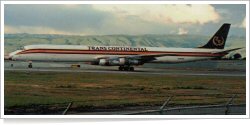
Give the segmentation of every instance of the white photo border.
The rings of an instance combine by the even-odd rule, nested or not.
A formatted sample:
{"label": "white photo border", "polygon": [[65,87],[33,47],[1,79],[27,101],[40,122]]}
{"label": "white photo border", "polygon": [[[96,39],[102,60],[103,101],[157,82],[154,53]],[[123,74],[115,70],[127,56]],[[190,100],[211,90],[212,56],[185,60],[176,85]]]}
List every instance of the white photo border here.
{"label": "white photo border", "polygon": [[[1,55],[1,107],[1,118],[131,118],[135,119],[140,118],[169,118],[174,119],[172,118],[191,119],[205,119],[218,118],[225,119],[223,118],[236,119],[245,119],[249,118],[249,1],[1,1]],[[245,4],[246,6],[246,115],[4,115],[4,6],[7,4]]]}

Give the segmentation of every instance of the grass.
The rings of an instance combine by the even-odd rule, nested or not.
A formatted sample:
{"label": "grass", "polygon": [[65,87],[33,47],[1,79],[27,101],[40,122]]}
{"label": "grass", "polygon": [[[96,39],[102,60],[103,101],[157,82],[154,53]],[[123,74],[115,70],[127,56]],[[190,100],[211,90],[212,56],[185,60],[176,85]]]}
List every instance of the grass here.
{"label": "grass", "polygon": [[233,94],[237,94],[237,99],[235,99],[234,103],[245,103],[246,82],[245,77],[199,76],[188,76],[166,75],[153,75],[131,74],[113,74],[91,73],[80,73],[32,72],[33,73],[18,71],[5,71],[4,96],[5,101],[4,104],[6,109],[11,109],[14,107],[27,107],[33,105],[48,104],[61,103],[75,101],[73,108],[89,109],[89,107],[96,108],[100,108],[132,106],[153,106],[160,105],[170,96],[175,96],[171,101],[171,105],[197,105],[226,103]]}

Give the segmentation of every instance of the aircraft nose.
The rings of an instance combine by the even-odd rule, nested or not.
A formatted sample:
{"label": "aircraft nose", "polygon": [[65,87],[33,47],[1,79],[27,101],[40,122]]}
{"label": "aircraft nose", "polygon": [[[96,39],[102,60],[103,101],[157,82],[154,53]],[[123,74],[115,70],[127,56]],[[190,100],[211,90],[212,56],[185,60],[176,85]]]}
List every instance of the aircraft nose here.
{"label": "aircraft nose", "polygon": [[15,56],[16,58],[17,53],[21,52],[21,50],[17,50],[17,51],[12,52],[8,55],[5,57],[5,59],[10,60],[14,60]]}
{"label": "aircraft nose", "polygon": [[5,55],[4,58],[4,60],[12,60],[12,57],[9,55]]}

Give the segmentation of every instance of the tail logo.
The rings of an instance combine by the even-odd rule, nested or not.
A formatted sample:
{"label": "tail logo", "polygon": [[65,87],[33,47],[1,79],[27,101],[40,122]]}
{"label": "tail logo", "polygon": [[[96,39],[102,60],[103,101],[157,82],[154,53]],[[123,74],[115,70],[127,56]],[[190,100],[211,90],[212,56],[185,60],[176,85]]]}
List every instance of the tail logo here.
{"label": "tail logo", "polygon": [[224,45],[224,41],[223,37],[215,36],[213,38],[213,44],[216,46],[223,46]]}

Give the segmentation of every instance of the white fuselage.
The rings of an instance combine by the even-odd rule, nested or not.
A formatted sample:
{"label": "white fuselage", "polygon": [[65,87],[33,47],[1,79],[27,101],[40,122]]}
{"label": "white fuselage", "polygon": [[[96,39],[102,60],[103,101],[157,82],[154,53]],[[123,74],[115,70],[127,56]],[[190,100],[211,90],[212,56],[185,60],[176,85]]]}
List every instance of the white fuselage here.
{"label": "white fuselage", "polygon": [[175,48],[153,47],[130,47],[108,46],[92,46],[70,45],[28,45],[30,46],[25,46],[23,50],[18,50],[9,54],[12,60],[30,61],[41,61],[64,62],[92,62],[97,60],[101,58],[117,58],[134,56],[149,55],[159,55],[166,54],[166,56],[154,56],[155,59],[149,62],[156,63],[172,63],[185,62],[203,60],[215,58],[225,56],[221,54],[215,54],[224,50],[222,49],[213,49],[191,48]]}

